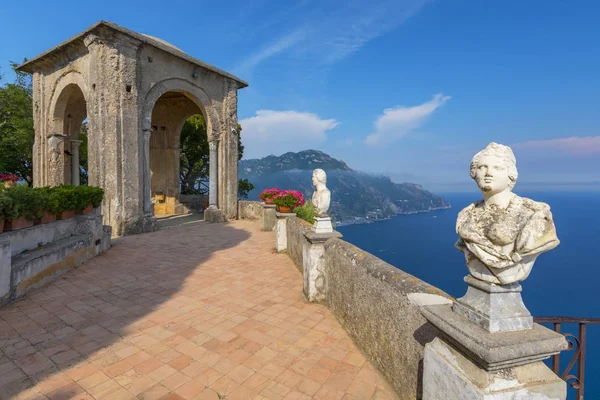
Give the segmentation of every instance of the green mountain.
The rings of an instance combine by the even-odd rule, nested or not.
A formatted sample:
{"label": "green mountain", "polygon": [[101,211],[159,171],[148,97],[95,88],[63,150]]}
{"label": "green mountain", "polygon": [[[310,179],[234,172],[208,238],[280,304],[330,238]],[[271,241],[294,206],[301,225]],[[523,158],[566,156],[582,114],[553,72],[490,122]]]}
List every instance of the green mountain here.
{"label": "green mountain", "polygon": [[274,187],[298,190],[309,200],[315,190],[312,184],[312,171],[317,168],[323,168],[327,174],[327,185],[333,194],[330,212],[337,224],[359,223],[391,218],[395,215],[429,211],[451,207],[446,200],[427,191],[419,185],[410,183],[393,183],[389,177],[373,175],[352,170],[345,162],[333,158],[322,152],[314,150],[308,150],[295,153],[290,152],[278,157],[272,155],[261,159],[241,160],[239,164],[239,176],[242,180],[246,178],[257,187],[249,193],[249,199],[257,199],[260,192],[265,189]]}

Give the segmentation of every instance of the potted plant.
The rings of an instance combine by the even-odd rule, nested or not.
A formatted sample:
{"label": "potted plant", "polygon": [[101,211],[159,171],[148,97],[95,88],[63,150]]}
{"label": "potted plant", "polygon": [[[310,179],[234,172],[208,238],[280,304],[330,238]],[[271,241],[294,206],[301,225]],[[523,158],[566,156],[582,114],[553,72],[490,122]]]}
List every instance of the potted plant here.
{"label": "potted plant", "polygon": [[17,182],[19,181],[19,177],[15,174],[0,174],[0,181],[2,181],[5,188],[11,188],[15,187]]}
{"label": "potted plant", "polygon": [[300,218],[307,222],[314,225],[315,219],[314,220],[315,215],[315,211],[314,207],[311,202],[306,202],[306,203],[299,207],[295,208],[293,212]]}
{"label": "potted plant", "polygon": [[273,204],[273,198],[278,195],[281,191],[279,189],[275,188],[270,188],[272,189],[266,189],[261,192],[259,196],[259,198],[265,202],[267,204]]}
{"label": "potted plant", "polygon": [[0,234],[4,231],[5,222],[9,220],[14,220],[19,217],[17,205],[16,205],[11,197],[6,194],[6,191],[0,190]]}
{"label": "potted plant", "polygon": [[57,205],[53,209],[56,214],[56,220],[63,220],[71,218],[75,215],[75,211],[78,205],[77,196],[74,190],[75,186],[69,185],[57,186],[49,189],[52,203]]}
{"label": "potted plant", "polygon": [[301,206],[305,204],[305,201],[302,194],[298,191],[290,190],[285,190],[280,192],[273,198],[273,202],[277,207],[277,211],[283,213],[291,213],[293,209]]}
{"label": "potted plant", "polygon": [[35,188],[34,190],[39,198],[40,198],[42,211],[40,217],[35,222],[40,224],[44,224],[56,221],[56,216],[59,212],[60,205],[57,200],[53,193],[52,189],[48,187],[43,187],[39,188]]}
{"label": "potted plant", "polygon": [[104,192],[102,188],[87,186],[79,186],[75,188],[78,199],[78,205],[76,209],[76,214],[87,214],[93,211],[93,209],[99,207],[103,201]]}
{"label": "potted plant", "polygon": [[4,230],[15,230],[33,226],[35,219],[41,217],[43,213],[43,203],[41,199],[33,189],[25,185],[21,185],[8,190],[3,191],[3,195],[11,199],[14,203],[14,208],[9,219],[5,219]]}

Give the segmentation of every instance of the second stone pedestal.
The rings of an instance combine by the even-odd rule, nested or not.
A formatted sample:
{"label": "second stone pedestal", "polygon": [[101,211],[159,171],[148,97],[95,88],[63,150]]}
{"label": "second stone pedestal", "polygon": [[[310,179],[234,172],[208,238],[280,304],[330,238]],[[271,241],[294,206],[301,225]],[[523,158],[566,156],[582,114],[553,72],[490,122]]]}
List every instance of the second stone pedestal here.
{"label": "second stone pedestal", "polygon": [[277,221],[276,224],[276,251],[279,253],[287,251],[287,219],[291,217],[295,217],[297,215],[293,213],[282,213],[276,212]]}
{"label": "second stone pedestal", "polygon": [[307,240],[303,248],[303,288],[305,296],[309,302],[318,302],[325,299],[326,287],[324,264],[324,244],[329,239],[343,237],[340,233],[336,231],[325,233],[317,233],[313,231],[309,231],[304,234]]}
{"label": "second stone pedestal", "polygon": [[270,204],[263,204],[263,208],[262,229],[264,231],[274,231],[277,221],[276,212],[276,205]]}

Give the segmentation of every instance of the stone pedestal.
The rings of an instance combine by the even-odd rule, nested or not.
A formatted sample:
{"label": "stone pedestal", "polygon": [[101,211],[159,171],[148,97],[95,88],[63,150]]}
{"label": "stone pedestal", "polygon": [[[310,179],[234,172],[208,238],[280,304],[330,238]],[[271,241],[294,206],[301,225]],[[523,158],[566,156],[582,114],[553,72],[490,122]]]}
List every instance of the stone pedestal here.
{"label": "stone pedestal", "polygon": [[452,308],[455,312],[490,332],[502,332],[529,329],[533,328],[533,318],[523,303],[521,295],[522,288],[519,282],[500,286],[476,279],[469,275],[463,279],[469,285],[466,295],[458,299]]}
{"label": "stone pedestal", "polygon": [[433,342],[427,344],[425,348],[423,374],[424,383],[422,400],[447,400],[451,399],[478,400],[527,400],[536,399],[540,400],[561,399],[566,399],[566,383],[557,376],[541,361],[521,366],[495,371],[487,371],[481,368],[452,347],[437,337]]}
{"label": "stone pedestal", "polygon": [[11,253],[11,243],[9,240],[0,241],[0,305],[4,297],[10,293],[11,285],[11,271],[12,266],[11,262],[12,258]]}
{"label": "stone pedestal", "polygon": [[276,210],[276,205],[268,204],[263,204],[263,216],[262,223],[263,221],[262,230],[265,231],[274,231],[277,221]]}
{"label": "stone pedestal", "polygon": [[538,324],[533,323],[532,328],[518,331],[493,333],[453,311],[452,305],[433,305],[421,307],[421,312],[427,320],[438,328],[440,336],[425,346],[423,377],[423,400],[462,399],[510,400],[517,399],[551,399],[564,400],[566,396],[566,383],[545,366],[541,361],[568,348],[568,344],[564,336]]}
{"label": "stone pedestal", "polygon": [[208,222],[215,223],[224,222],[224,217],[222,211],[215,206],[211,205],[204,212],[204,220]]}
{"label": "stone pedestal", "polygon": [[287,219],[290,217],[295,217],[296,214],[292,213],[282,213],[276,212],[277,221],[276,224],[276,251],[279,253],[287,251]]}
{"label": "stone pedestal", "polygon": [[330,217],[315,217],[315,221],[312,228],[312,231],[319,234],[325,233],[329,233],[333,232],[333,228],[332,224],[331,219]]}
{"label": "stone pedestal", "polygon": [[309,302],[318,302],[325,299],[326,286],[324,268],[324,245],[327,240],[333,238],[341,238],[342,236],[339,232],[335,231],[327,233],[318,233],[311,231],[304,234],[308,241],[304,244],[303,251],[303,290],[306,297]]}

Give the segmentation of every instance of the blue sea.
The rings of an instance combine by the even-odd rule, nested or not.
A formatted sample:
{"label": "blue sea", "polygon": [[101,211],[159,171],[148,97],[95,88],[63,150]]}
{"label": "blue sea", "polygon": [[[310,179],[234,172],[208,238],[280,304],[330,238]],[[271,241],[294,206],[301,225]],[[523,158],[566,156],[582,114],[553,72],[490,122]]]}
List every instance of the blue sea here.
{"label": "blue sea", "polygon": [[[598,250],[600,243],[600,193],[532,192],[515,191],[518,195],[549,203],[561,243],[558,247],[538,257],[529,278],[522,283],[524,301],[533,316],[567,316],[600,318],[600,258]],[[453,208],[434,212],[398,216],[393,219],[369,224],[342,226],[338,228],[346,240],[399,268],[445,291],[455,297],[463,296],[467,288],[462,278],[467,274],[464,257],[454,246],[456,240],[455,225],[458,212],[472,202],[481,198],[478,193],[440,194],[449,201]],[[587,325],[587,352],[585,390],[585,399],[600,399],[600,325]],[[569,324],[562,327],[562,331],[577,334],[578,326]],[[573,352],[562,352],[561,362],[565,368]],[[569,398],[575,398],[574,390],[569,390]],[[576,373],[576,365],[570,373]]]}

